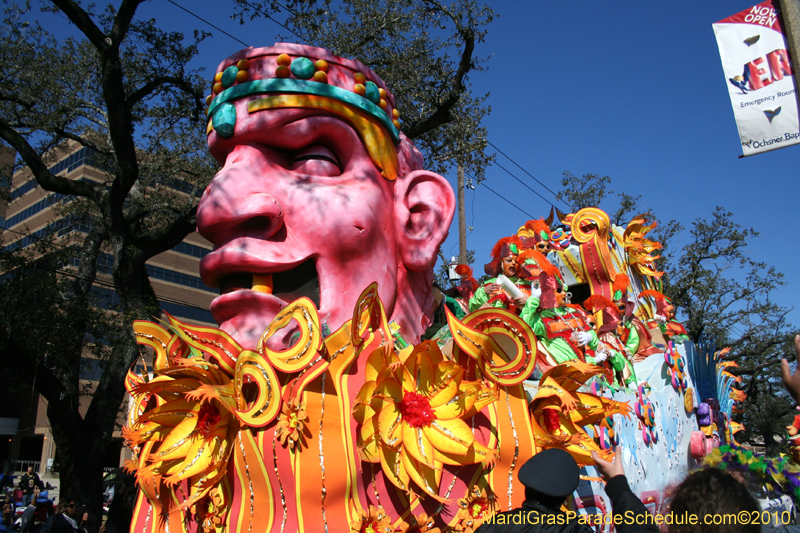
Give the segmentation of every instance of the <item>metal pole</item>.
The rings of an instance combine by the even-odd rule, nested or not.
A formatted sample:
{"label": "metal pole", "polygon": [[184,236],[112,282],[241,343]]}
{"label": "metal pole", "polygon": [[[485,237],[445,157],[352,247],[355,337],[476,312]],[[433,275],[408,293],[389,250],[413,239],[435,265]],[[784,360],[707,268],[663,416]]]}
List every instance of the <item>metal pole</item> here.
{"label": "metal pole", "polygon": [[459,264],[467,264],[466,226],[464,201],[465,193],[464,195],[465,184],[463,164],[459,161],[457,164],[457,192],[458,214],[459,242]]}
{"label": "metal pole", "polygon": [[790,54],[792,62],[792,68],[794,73],[795,95],[798,102],[798,109],[800,109],[800,0],[774,0],[779,12]]}

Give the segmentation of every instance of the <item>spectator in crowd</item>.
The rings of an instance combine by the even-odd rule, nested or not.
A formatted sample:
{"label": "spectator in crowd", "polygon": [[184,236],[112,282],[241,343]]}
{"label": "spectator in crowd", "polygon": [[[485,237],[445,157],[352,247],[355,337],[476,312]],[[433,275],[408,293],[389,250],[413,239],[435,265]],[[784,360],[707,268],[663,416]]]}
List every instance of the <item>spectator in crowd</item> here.
{"label": "spectator in crowd", "polygon": [[14,522],[14,512],[13,505],[9,502],[4,502],[2,509],[2,524],[8,529],[10,529]]}
{"label": "spectator in crowd", "polygon": [[60,516],[63,512],[67,502],[64,498],[61,498],[53,513],[49,516],[47,520],[43,526],[38,533],[54,533],[55,527],[56,522],[60,520]]}
{"label": "spectator in crowd", "polygon": [[92,527],[93,525],[88,510],[84,507],[78,527],[80,533],[92,533],[96,530]]}
{"label": "spectator in crowd", "polygon": [[59,514],[53,525],[52,533],[76,533],[79,529],[77,521],[77,504],[73,499],[69,499],[67,504],[63,508],[63,512]]}
{"label": "spectator in crowd", "polygon": [[[568,496],[576,490],[579,484],[579,467],[571,455],[561,449],[548,449],[536,455],[524,464],[518,474],[519,480],[526,487],[525,500],[521,508],[497,514],[478,529],[476,533],[593,533],[594,529],[589,524],[568,516],[560,511]],[[645,515],[649,512],[630,489],[621,462],[621,454],[619,448],[612,463],[605,461],[593,452],[598,470],[606,481],[606,492],[611,497],[613,514],[625,517]],[[632,523],[622,520],[616,527],[617,533],[659,532],[657,526],[651,523],[636,524],[635,517]]]}
{"label": "spectator in crowd", "polygon": [[128,533],[133,515],[137,494],[137,489],[133,476],[126,476],[120,486],[117,487],[115,496],[111,503],[105,525],[107,533]]}
{"label": "spectator in crowd", "polygon": [[[744,485],[728,473],[716,468],[706,468],[692,473],[678,486],[671,505],[673,522],[668,528],[669,533],[760,533],[761,527],[755,520],[750,523],[737,520],[730,520],[723,524],[714,524],[714,516],[737,516],[744,511],[749,516],[760,515],[761,507]],[[683,518],[696,516],[696,524]]]}
{"label": "spectator in crowd", "polygon": [[20,478],[19,487],[23,492],[23,505],[27,506],[30,502],[35,488],[39,487],[40,481],[38,474],[29,466],[26,473]]}

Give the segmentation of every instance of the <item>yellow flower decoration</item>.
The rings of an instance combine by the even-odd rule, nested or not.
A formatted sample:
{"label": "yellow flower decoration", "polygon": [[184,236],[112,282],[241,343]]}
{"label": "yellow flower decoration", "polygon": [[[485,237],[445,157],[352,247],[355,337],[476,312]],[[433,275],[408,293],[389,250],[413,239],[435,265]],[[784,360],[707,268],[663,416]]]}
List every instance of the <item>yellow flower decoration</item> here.
{"label": "yellow flower decoration", "polygon": [[402,490],[410,491],[412,481],[427,494],[439,501],[445,501],[438,494],[443,464],[462,465],[493,461],[495,452],[476,441],[471,429],[464,419],[474,415],[484,407],[497,399],[499,393],[496,385],[486,382],[464,380],[464,369],[456,363],[444,359],[435,342],[426,341],[414,347],[404,361],[388,346],[374,351],[366,362],[366,380],[357,396],[353,411],[354,416],[361,425],[358,441],[359,454],[362,460],[380,464],[384,473],[393,484]]}
{"label": "yellow flower decoration", "polygon": [[177,360],[171,368],[156,368],[156,377],[148,382],[141,382],[129,391],[136,400],[145,399],[147,407],[142,413],[134,409],[128,426],[123,429],[123,436],[129,445],[141,451],[128,466],[136,472],[137,481],[148,487],[162,483],[172,486],[184,480],[189,480],[190,496],[181,506],[189,507],[207,495],[224,477],[239,423],[233,414],[240,405],[236,400],[231,380],[226,374],[200,357]]}
{"label": "yellow flower decoration", "polygon": [[219,488],[213,488],[208,495],[192,507],[192,511],[195,515],[197,522],[201,524],[203,533],[215,533],[223,527],[226,514],[226,508]]}
{"label": "yellow flower decoration", "polygon": [[[138,343],[154,349],[153,379],[148,380],[129,371],[125,385],[134,400],[122,435],[136,454],[128,464],[129,469],[136,472],[137,480],[151,500],[158,499],[159,485],[173,486],[187,480],[191,492],[179,506],[189,509],[218,486],[225,475],[238,430],[242,425],[263,426],[275,418],[280,406],[280,384],[273,368],[261,354],[243,349],[231,338],[219,330],[200,332],[170,317],[171,325],[165,326],[144,321],[135,321],[134,328]],[[246,401],[241,385],[246,379],[258,386],[255,399]],[[233,362],[233,378],[225,370],[227,362]]]}

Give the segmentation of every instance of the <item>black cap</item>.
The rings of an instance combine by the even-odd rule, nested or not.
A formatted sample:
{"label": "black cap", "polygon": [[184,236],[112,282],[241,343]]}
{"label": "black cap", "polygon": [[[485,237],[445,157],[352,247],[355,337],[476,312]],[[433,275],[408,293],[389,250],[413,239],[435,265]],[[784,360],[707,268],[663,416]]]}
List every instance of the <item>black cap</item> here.
{"label": "black cap", "polygon": [[518,473],[518,480],[527,487],[548,496],[565,498],[575,491],[579,484],[579,468],[573,457],[566,451],[559,449],[547,449],[537,454],[527,461],[520,469]]}

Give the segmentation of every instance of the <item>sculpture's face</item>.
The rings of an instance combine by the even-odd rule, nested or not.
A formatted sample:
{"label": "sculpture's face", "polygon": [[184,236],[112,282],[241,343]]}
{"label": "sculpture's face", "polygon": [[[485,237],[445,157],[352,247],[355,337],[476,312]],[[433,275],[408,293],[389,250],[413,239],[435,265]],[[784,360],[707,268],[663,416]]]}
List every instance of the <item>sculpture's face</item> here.
{"label": "sculpture's face", "polygon": [[[206,284],[220,287],[221,295],[212,302],[211,311],[221,328],[236,338],[244,347],[252,349],[272,319],[288,303],[301,296],[309,296],[320,310],[320,320],[333,331],[350,319],[359,294],[372,282],[378,281],[381,298],[390,314],[394,305],[397,286],[398,261],[392,184],[382,177],[353,128],[338,118],[307,109],[277,109],[248,115],[245,98],[236,103],[239,117],[235,135],[227,140],[212,132],[208,146],[223,167],[207,189],[198,206],[197,226],[200,233],[214,244],[215,250],[201,261],[201,276]],[[282,341],[285,345],[292,332],[287,328]]]}
{"label": "sculpture's face", "polygon": [[508,277],[516,276],[518,267],[516,259],[518,257],[515,255],[510,255],[503,258],[501,262],[501,267],[504,275]]}

